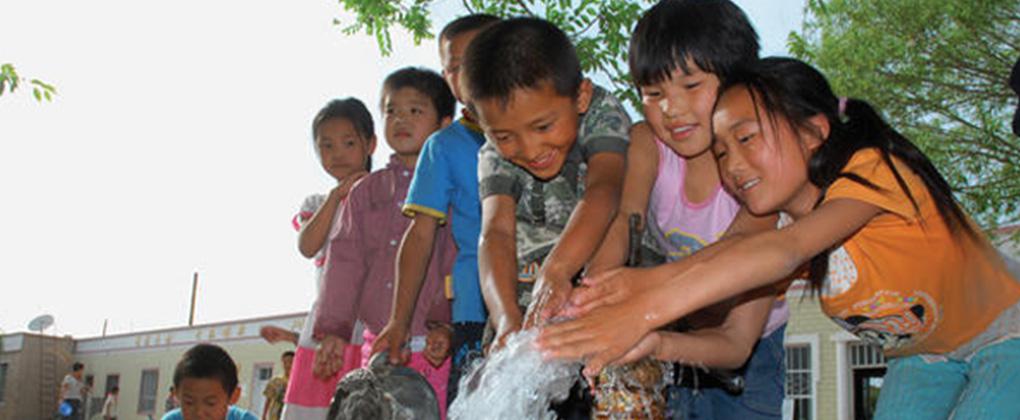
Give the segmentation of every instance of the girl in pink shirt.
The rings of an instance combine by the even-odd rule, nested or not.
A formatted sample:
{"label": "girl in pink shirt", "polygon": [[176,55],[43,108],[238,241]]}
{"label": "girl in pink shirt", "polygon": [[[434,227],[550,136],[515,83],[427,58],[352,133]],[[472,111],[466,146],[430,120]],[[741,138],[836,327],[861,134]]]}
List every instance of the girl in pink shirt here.
{"label": "girl in pink shirt", "polygon": [[[313,362],[317,342],[311,334],[322,288],[322,269],[328,247],[328,239],[338,227],[334,223],[336,211],[355,183],[371,169],[371,156],[376,144],[372,117],[362,102],[354,97],[332,101],[320,110],[313,121],[312,132],[316,151],[322,167],[338,184],[327,195],[317,194],[307,197],[292,223],[299,232],[299,251],[307,258],[315,258],[317,294],[300,335],[274,327],[264,327],[261,335],[271,342],[282,340],[294,342],[297,346],[291,374],[284,400],[283,420],[325,420],[337,382],[346,373],[360,364],[360,344],[350,345],[346,352],[344,366],[334,375],[326,379],[316,378],[313,374]],[[361,338],[357,330],[351,340]]]}

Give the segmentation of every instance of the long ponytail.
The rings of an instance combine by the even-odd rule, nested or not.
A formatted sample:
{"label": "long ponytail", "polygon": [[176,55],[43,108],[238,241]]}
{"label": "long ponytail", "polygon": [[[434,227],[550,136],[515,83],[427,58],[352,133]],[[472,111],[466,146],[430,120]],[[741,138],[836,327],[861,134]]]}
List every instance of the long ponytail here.
{"label": "long ponytail", "polygon": [[[824,199],[827,190],[837,179],[844,178],[872,189],[882,189],[868,180],[843,170],[854,154],[863,149],[873,148],[878,150],[884,162],[891,170],[899,187],[907,196],[915,210],[919,210],[918,202],[902,176],[893,164],[893,157],[897,158],[920,177],[929,192],[942,219],[953,234],[962,233],[972,239],[978,236],[961,207],[955,199],[948,183],[931,162],[916,146],[889,125],[870,104],[862,100],[837,98],[823,75],[810,65],[792,58],[769,57],[737,72],[720,86],[720,92],[734,86],[745,86],[752,91],[752,98],[760,100],[772,125],[784,121],[795,128],[810,128],[808,119],[820,114],[826,117],[830,126],[830,133],[808,161],[808,179],[822,191],[816,206]],[[809,279],[815,291],[820,288],[828,271],[828,258],[830,249],[813,257],[810,263]]]}

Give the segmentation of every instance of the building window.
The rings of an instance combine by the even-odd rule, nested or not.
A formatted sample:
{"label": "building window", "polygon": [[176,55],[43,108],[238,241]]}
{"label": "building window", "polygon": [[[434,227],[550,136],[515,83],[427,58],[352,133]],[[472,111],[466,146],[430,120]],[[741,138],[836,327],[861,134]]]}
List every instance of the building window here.
{"label": "building window", "polygon": [[793,420],[812,420],[813,406],[812,397],[813,393],[812,364],[811,345],[794,344],[796,345],[786,345],[786,397],[793,401]]}
{"label": "building window", "polygon": [[871,420],[874,416],[878,398],[883,384],[886,371],[886,362],[880,347],[875,345],[862,342],[855,342],[848,345],[853,385],[853,408],[854,418],[860,420]]}
{"label": "building window", "polygon": [[158,369],[142,370],[141,378],[141,382],[139,394],[138,411],[139,414],[154,414],[155,412],[158,381]]}
{"label": "building window", "polygon": [[5,400],[5,392],[6,382],[8,370],[8,363],[0,363],[0,403],[3,403]]}
{"label": "building window", "polygon": [[104,397],[111,392],[114,387],[119,387],[119,374],[109,374],[106,378]]}

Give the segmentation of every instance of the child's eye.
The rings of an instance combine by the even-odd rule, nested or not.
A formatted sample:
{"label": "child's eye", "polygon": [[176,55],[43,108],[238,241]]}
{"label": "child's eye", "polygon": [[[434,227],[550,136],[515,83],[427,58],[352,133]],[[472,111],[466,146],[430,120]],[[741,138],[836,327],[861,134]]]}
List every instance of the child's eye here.
{"label": "child's eye", "polygon": [[739,143],[745,143],[749,141],[753,138],[753,134],[749,134],[747,135],[741,136],[737,139]]}
{"label": "child's eye", "polygon": [[685,84],[684,87],[689,90],[692,89],[694,89],[701,85],[701,82],[699,81],[697,82],[693,82]]}
{"label": "child's eye", "polygon": [[546,132],[550,130],[552,125],[551,123],[546,123],[548,124],[543,124],[536,127],[536,130],[540,132]]}
{"label": "child's eye", "polygon": [[642,96],[646,97],[647,98],[656,98],[660,96],[661,94],[659,91],[655,90],[642,90],[641,92]]}
{"label": "child's eye", "polygon": [[418,115],[423,113],[423,111],[419,108],[412,108],[411,110],[411,114],[414,115]]}

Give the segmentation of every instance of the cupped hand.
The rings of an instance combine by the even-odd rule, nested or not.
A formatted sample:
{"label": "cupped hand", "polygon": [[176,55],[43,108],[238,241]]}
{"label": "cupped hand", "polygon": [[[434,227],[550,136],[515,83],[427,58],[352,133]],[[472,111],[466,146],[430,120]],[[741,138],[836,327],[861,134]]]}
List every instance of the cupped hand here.
{"label": "cupped hand", "polygon": [[540,276],[536,284],[532,294],[533,298],[524,317],[523,328],[527,329],[532,327],[545,325],[549,319],[557,315],[560,311],[564,309],[570,295],[572,288],[569,280],[557,280],[548,276]]}
{"label": "cupped hand", "polygon": [[504,346],[507,339],[510,335],[520,330],[522,324],[519,316],[509,316],[509,315],[500,318],[497,322],[494,339],[487,349],[486,354],[490,354],[496,352]]}

